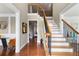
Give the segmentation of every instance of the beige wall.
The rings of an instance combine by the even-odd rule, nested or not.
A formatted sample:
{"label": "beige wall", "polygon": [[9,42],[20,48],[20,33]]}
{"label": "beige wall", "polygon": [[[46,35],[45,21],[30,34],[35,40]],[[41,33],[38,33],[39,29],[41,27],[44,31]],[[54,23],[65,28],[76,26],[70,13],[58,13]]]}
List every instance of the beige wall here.
{"label": "beige wall", "polygon": [[15,7],[17,7],[20,11],[20,20],[21,18],[20,25],[20,30],[21,28],[20,35],[20,48],[22,48],[28,41],[27,37],[27,33],[23,34],[22,31],[22,22],[26,22],[27,24],[27,18],[28,8],[28,4],[22,3],[17,3],[13,5],[15,5]]}
{"label": "beige wall", "polygon": [[53,18],[58,25],[59,27],[59,13],[69,4],[67,3],[54,3],[53,6]]}

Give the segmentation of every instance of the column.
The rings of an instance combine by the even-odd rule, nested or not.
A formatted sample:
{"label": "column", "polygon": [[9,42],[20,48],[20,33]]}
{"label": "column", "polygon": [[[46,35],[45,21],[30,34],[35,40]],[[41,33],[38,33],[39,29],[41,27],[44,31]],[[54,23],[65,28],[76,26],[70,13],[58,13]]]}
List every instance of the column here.
{"label": "column", "polygon": [[17,12],[16,15],[16,48],[15,52],[17,53],[20,52],[20,12]]}

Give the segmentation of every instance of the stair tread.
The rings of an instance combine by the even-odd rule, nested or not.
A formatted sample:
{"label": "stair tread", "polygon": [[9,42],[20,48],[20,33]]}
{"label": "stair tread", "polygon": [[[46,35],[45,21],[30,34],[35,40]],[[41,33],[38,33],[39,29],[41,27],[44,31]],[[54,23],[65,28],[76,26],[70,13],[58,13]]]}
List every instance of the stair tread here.
{"label": "stair tread", "polygon": [[51,52],[73,52],[73,49],[71,48],[51,48]]}
{"label": "stair tread", "polygon": [[63,43],[68,41],[48,41],[52,43],[54,42],[55,43]]}
{"label": "stair tread", "polygon": [[67,42],[65,43],[51,43],[51,46],[69,46],[69,43]]}
{"label": "stair tread", "polygon": [[77,53],[76,52],[72,53],[74,52],[51,52],[51,55],[54,56],[73,56]]}
{"label": "stair tread", "polygon": [[52,46],[49,48],[73,48],[70,46]]}
{"label": "stair tread", "polygon": [[52,29],[60,29],[58,27],[52,26],[48,26]]}
{"label": "stair tread", "polygon": [[65,40],[50,40],[53,41],[67,41]]}
{"label": "stair tread", "polygon": [[50,34],[53,36],[64,36],[61,34]]}
{"label": "stair tread", "polygon": [[51,33],[62,33],[58,30],[51,30]]}
{"label": "stair tread", "polygon": [[64,43],[68,41],[50,41],[48,42],[55,43]]}
{"label": "stair tread", "polygon": [[52,37],[51,40],[67,40],[64,38],[59,37],[61,38],[58,37]]}

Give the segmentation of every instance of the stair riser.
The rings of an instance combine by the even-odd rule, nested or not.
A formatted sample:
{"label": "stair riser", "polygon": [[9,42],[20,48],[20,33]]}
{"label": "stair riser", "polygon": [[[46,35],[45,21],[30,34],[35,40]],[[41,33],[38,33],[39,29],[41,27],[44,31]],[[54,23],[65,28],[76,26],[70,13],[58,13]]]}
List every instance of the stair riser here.
{"label": "stair riser", "polygon": [[51,41],[66,41],[66,39],[62,38],[52,38]]}
{"label": "stair riser", "polygon": [[49,48],[61,48],[59,47],[64,48],[71,48],[71,46],[49,46]]}
{"label": "stair riser", "polygon": [[69,46],[69,43],[53,43],[52,41],[51,46]]}
{"label": "stair riser", "polygon": [[55,34],[52,34],[52,38],[62,38],[64,36],[60,34],[59,35]]}
{"label": "stair riser", "polygon": [[71,48],[67,49],[69,48],[51,48],[51,52],[73,52],[73,49]]}
{"label": "stair riser", "polygon": [[52,31],[52,34],[62,34],[60,33],[55,33],[57,32],[53,33]]}
{"label": "stair riser", "polygon": [[57,32],[60,33],[62,32],[58,29],[54,30],[56,29],[51,29],[52,34],[53,32]]}
{"label": "stair riser", "polygon": [[52,30],[59,30],[61,29],[55,28],[49,28]]}
{"label": "stair riser", "polygon": [[49,28],[52,30],[61,30],[58,28]]}
{"label": "stair riser", "polygon": [[58,28],[58,26],[56,25],[49,25],[50,27],[54,27]]}
{"label": "stair riser", "polygon": [[49,28],[52,30],[59,30],[61,29],[55,28]]}
{"label": "stair riser", "polygon": [[57,37],[60,38],[64,36],[57,36],[53,35],[50,37],[55,38]]}

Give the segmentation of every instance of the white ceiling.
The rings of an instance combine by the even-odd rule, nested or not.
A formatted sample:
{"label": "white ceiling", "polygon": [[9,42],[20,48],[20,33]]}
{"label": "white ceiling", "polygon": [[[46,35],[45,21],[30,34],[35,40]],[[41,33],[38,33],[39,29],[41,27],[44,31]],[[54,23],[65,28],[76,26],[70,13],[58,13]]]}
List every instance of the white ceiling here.
{"label": "white ceiling", "polygon": [[0,14],[14,14],[15,12],[14,8],[13,10],[12,7],[10,5],[10,3],[5,4],[7,3],[0,3]]}
{"label": "white ceiling", "polygon": [[77,4],[75,5],[67,11],[64,15],[67,16],[79,16],[79,4]]}

